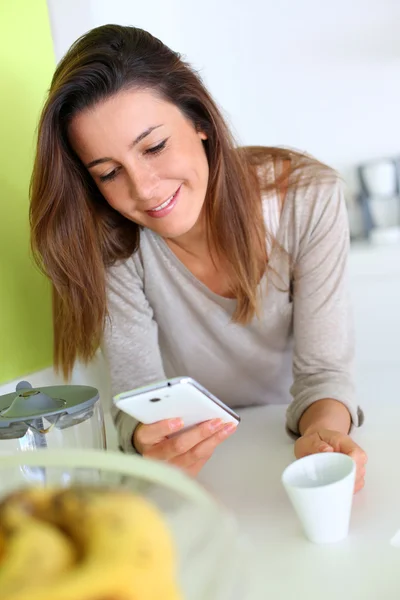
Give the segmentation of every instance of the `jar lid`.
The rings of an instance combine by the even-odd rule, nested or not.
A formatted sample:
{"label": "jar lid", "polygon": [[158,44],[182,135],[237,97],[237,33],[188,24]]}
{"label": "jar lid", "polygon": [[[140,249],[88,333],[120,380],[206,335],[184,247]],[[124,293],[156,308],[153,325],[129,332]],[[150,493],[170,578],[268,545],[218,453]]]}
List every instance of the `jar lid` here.
{"label": "jar lid", "polygon": [[16,391],[5,395],[0,396],[0,438],[2,429],[7,428],[16,423],[25,422],[42,418],[46,418],[64,415],[73,415],[91,408],[99,398],[99,393],[97,389],[89,386],[71,385],[52,386],[37,388],[33,388],[29,382],[21,381],[16,387]]}

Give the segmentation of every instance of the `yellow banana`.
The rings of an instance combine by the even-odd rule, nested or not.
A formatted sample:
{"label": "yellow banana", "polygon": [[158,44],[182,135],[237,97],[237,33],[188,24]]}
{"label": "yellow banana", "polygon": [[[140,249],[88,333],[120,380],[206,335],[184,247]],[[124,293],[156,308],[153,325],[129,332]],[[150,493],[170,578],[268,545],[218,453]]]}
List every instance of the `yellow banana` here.
{"label": "yellow banana", "polygon": [[47,523],[27,518],[22,522],[20,527],[16,527],[8,539],[4,537],[4,549],[0,564],[0,600],[12,598],[14,594],[21,593],[27,598],[30,590],[36,586],[42,586],[45,581],[49,585],[64,572],[71,568],[76,557],[73,547],[64,534]]}
{"label": "yellow banana", "polygon": [[[27,511],[41,523],[45,520],[58,532],[62,530],[73,543],[78,555],[76,564],[64,571],[49,586],[44,580],[29,588],[29,600],[97,600],[105,598],[116,600],[181,600],[176,583],[176,559],[170,533],[160,513],[145,500],[128,492],[101,490],[94,488],[77,488],[62,491],[28,490],[19,495],[19,503],[15,496],[8,512],[8,522],[22,521]],[[4,597],[0,592],[0,600],[26,600],[26,591],[20,591]],[[26,576],[20,570],[21,578]]]}

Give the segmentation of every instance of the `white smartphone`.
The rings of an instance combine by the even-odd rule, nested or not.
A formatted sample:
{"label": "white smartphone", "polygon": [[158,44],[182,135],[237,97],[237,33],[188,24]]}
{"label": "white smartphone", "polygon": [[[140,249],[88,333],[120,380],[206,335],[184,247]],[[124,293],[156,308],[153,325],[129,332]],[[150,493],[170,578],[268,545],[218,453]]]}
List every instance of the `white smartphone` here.
{"label": "white smartphone", "polygon": [[184,425],[180,432],[208,420],[220,418],[223,422],[239,424],[241,418],[237,414],[192,378],[185,377],[183,378],[174,378],[154,384],[116,395],[113,400],[117,408],[145,424],[151,424],[161,420],[176,418],[182,418]]}

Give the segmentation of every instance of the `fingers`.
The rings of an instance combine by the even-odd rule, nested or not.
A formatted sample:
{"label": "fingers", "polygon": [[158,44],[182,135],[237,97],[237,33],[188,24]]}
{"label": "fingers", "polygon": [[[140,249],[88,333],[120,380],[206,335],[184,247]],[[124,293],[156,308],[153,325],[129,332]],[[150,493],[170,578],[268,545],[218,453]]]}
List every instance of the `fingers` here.
{"label": "fingers", "polygon": [[[190,451],[196,446],[205,440],[213,436],[217,432],[223,429],[225,425],[220,419],[216,419],[199,424],[193,428],[171,439],[165,439],[159,443],[151,447],[146,454],[146,457],[164,460],[172,462],[172,460],[185,454]],[[195,460],[199,460],[203,456],[198,456]],[[193,459],[191,462],[195,462]]]}
{"label": "fingers", "polygon": [[[179,433],[184,424],[181,419],[163,420],[150,425],[139,424],[134,433],[134,446],[144,457],[152,459],[166,461],[185,470],[190,475],[195,476],[211,456],[216,446],[236,430],[237,423],[225,423],[220,419],[211,420],[200,424],[186,431]],[[176,432],[179,434],[171,438],[171,434]]]}
{"label": "fingers", "polygon": [[357,469],[355,485],[354,492],[355,493],[359,492],[364,486],[365,484],[365,477],[366,471],[365,467],[361,467],[363,468]]}
{"label": "fingers", "polygon": [[[352,450],[349,452],[345,452],[347,454],[356,462],[357,466],[361,468],[365,467],[366,464],[368,459],[366,454],[361,448],[357,446],[354,450]],[[344,452],[343,450],[341,451]]]}
{"label": "fingers", "polygon": [[301,437],[296,441],[295,448],[295,455],[298,459],[309,455],[318,453],[323,452],[333,452],[334,448],[329,444],[322,439],[318,433],[314,433]]}
{"label": "fingers", "polygon": [[178,418],[174,419],[164,420],[148,425],[140,423],[136,428],[134,434],[134,447],[138,450],[142,455],[146,447],[159,443],[169,435],[180,430],[184,425],[183,420]]}
{"label": "fingers", "polygon": [[344,436],[344,438],[340,440],[340,446],[339,451],[344,453],[351,457],[355,461],[356,465],[356,476],[355,487],[354,492],[357,493],[364,487],[365,483],[365,477],[366,471],[365,466],[367,462],[367,454],[348,436]]}
{"label": "fingers", "polygon": [[205,463],[212,455],[216,447],[228,437],[233,434],[236,429],[236,425],[232,423],[227,424],[223,424],[221,429],[219,429],[216,433],[192,447],[186,452],[176,457],[169,462],[179,467],[187,469],[199,462]]}
{"label": "fingers", "polygon": [[[340,435],[337,440],[337,451],[341,452],[348,455],[361,467],[365,466],[367,462],[367,457],[366,453],[362,450],[360,446],[354,442],[352,438],[346,435]],[[335,447],[335,442],[333,444]]]}
{"label": "fingers", "polygon": [[196,477],[206,463],[208,459],[203,459],[195,463],[184,469],[186,474],[187,474],[192,477]]}
{"label": "fingers", "polygon": [[320,431],[304,436],[298,440],[299,444],[298,450],[310,454],[320,452],[329,451],[328,448],[331,448],[334,452],[338,452],[349,455],[356,463],[359,468],[361,468],[365,466],[367,462],[367,454],[354,441],[350,436],[342,433],[324,429],[321,429]]}
{"label": "fingers", "polygon": [[359,491],[364,487],[365,483],[365,476],[366,472],[365,465],[367,461],[367,455],[362,449],[358,447],[351,451],[347,454],[355,461],[356,465],[356,471],[355,494]]}
{"label": "fingers", "polygon": [[367,456],[364,450],[358,446],[351,437],[342,433],[329,430],[321,429],[320,431],[305,435],[297,440],[295,446],[295,454],[296,458],[301,458],[308,455],[321,452],[339,452],[350,456],[356,464],[356,468],[355,493],[359,491],[364,487],[366,470]]}

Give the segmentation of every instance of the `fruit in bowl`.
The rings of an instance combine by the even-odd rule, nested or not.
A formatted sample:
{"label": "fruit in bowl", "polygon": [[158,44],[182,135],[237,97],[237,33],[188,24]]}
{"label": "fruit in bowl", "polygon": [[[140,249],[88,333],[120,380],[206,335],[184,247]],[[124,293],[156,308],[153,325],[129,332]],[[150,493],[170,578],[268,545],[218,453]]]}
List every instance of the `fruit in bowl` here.
{"label": "fruit in bowl", "polygon": [[0,504],[0,600],[100,600],[182,600],[177,581],[176,552],[171,534],[161,512],[145,498],[123,489],[82,486],[67,488],[27,488],[10,494]]}

